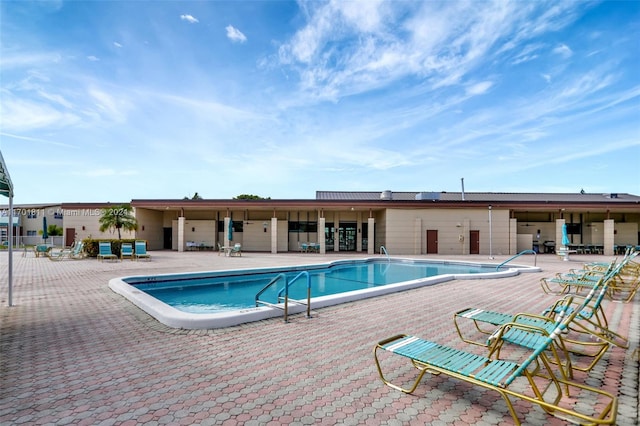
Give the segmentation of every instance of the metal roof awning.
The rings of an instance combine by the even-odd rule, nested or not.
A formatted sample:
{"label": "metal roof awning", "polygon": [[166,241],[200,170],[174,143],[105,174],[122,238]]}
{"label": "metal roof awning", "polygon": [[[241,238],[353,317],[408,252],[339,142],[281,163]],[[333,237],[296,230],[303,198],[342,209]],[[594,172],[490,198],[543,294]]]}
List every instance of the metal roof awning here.
{"label": "metal roof awning", "polygon": [[1,152],[0,153],[0,194],[9,197],[13,197],[13,185],[10,178],[8,171]]}
{"label": "metal roof awning", "polygon": [[[9,218],[6,216],[0,216],[0,226],[5,227],[7,226],[9,222]],[[13,217],[12,219],[13,225],[14,227],[19,226],[19,217]]]}

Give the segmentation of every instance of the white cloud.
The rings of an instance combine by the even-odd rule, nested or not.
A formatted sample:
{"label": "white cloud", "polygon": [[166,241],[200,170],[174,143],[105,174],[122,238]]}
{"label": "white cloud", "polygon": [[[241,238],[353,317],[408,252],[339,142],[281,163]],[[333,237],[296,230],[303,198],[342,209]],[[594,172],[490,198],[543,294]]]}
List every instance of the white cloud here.
{"label": "white cloud", "polygon": [[[126,122],[127,113],[132,107],[128,99],[113,93],[111,94],[99,89],[92,88],[88,90],[88,94],[94,100],[94,108],[101,117],[105,119],[117,122]],[[88,115],[93,115],[92,111],[88,111]]]}
{"label": "white cloud", "polygon": [[[423,91],[427,91],[462,84],[467,76],[489,61],[500,63],[505,55],[511,55],[513,65],[537,59],[543,44],[536,40],[539,34],[561,29],[576,19],[575,5],[568,4],[551,7],[534,3],[490,2],[482,3],[482,7],[472,7],[466,2],[419,2],[333,2],[324,3],[305,3],[303,8],[307,23],[279,48],[278,57],[281,65],[286,65],[299,74],[300,89],[313,99],[327,99],[335,101],[341,98],[386,87],[404,78],[422,79],[425,83]],[[573,53],[563,44],[558,52],[567,56]]]}
{"label": "white cloud", "polygon": [[243,43],[247,41],[247,37],[240,31],[231,25],[229,25],[224,29],[226,29],[227,37],[231,40],[235,42],[238,42]]}
{"label": "white cloud", "polygon": [[188,22],[192,24],[200,22],[199,21],[199,20],[189,14],[182,14],[180,17],[180,19]]}
{"label": "white cloud", "polygon": [[91,55],[89,56],[87,56],[87,59],[90,61],[94,61],[92,62],[99,61],[99,58],[95,56]]}
{"label": "white cloud", "polygon": [[3,50],[2,59],[2,66],[3,70],[6,70],[14,68],[18,68],[38,66],[48,65],[48,64],[61,62],[62,58],[60,54],[56,53],[20,53],[4,52]]}
{"label": "white cloud", "polygon": [[481,95],[485,93],[493,86],[493,82],[488,81],[484,81],[484,82],[477,83],[467,87],[465,92],[469,95]]}
{"label": "white cloud", "polygon": [[[73,145],[56,141],[46,139],[30,137],[3,132],[0,132],[0,136],[1,135],[7,138],[11,138],[19,140],[23,140],[29,142],[35,142],[44,144],[49,145],[58,146],[68,148],[73,147]],[[51,162],[51,164],[56,164],[57,160]]]}
{"label": "white cloud", "polygon": [[3,130],[18,132],[22,132],[42,128],[55,128],[75,125],[80,122],[79,116],[72,113],[61,111],[48,105],[43,104],[24,99],[19,99],[11,95],[3,94],[1,105],[3,111],[2,124]]}
{"label": "white cloud", "polygon": [[553,49],[553,53],[560,55],[566,58],[571,57],[573,54],[572,50],[566,45],[564,44],[560,44],[555,48]]}
{"label": "white cloud", "polygon": [[117,42],[113,42],[113,45],[118,48],[122,48],[123,46],[123,45]]}

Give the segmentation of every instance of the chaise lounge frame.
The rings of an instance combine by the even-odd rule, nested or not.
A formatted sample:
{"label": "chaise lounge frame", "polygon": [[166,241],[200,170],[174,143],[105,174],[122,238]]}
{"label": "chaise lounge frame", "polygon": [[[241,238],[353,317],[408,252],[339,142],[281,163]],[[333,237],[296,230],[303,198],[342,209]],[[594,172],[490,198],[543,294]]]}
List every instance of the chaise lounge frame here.
{"label": "chaise lounge frame", "polygon": [[[383,383],[397,390],[407,393],[414,393],[425,373],[442,374],[467,383],[498,392],[503,398],[516,425],[522,424],[510,397],[515,397],[540,406],[547,414],[572,422],[595,424],[615,424],[618,404],[617,397],[605,391],[581,383],[577,383],[555,374],[554,367],[562,362],[553,342],[567,326],[563,321],[548,337],[543,330],[523,324],[509,323],[502,326],[488,355],[484,356],[453,348],[409,335],[401,334],[379,341],[374,348],[374,357],[378,373]],[[499,359],[499,354],[504,333],[517,329],[540,336],[539,345],[530,351],[529,356],[522,362]],[[396,354],[409,359],[411,364],[419,371],[413,384],[407,388],[393,383],[385,377],[380,356],[384,352]],[[594,414],[579,412],[571,406],[576,400],[568,400],[570,389],[578,391],[583,398],[585,394],[591,394],[600,400],[597,413],[594,406]],[[523,381],[518,379],[525,379],[529,386],[529,394],[514,389],[516,380],[520,386]],[[569,318],[576,315],[575,311]]]}

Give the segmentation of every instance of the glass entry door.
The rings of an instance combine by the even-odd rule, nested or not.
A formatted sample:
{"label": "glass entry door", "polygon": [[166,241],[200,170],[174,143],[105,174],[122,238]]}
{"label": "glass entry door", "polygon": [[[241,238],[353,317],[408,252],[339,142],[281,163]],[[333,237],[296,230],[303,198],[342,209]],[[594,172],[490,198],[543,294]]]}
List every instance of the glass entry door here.
{"label": "glass entry door", "polygon": [[357,222],[340,222],[338,231],[339,239],[339,251],[356,251],[357,226]]}

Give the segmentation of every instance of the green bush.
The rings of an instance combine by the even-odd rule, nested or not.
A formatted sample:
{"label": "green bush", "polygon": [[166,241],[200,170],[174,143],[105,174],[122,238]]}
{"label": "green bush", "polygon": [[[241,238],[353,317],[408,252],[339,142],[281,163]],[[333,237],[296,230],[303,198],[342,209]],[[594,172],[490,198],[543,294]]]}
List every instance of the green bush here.
{"label": "green bush", "polygon": [[111,243],[111,247],[112,253],[118,257],[120,257],[121,251],[121,243],[131,243],[134,248],[136,239],[124,239],[120,240],[116,239],[97,239],[87,238],[83,240],[84,246],[85,251],[89,257],[97,257],[99,250],[99,242],[103,241],[107,241]]}

